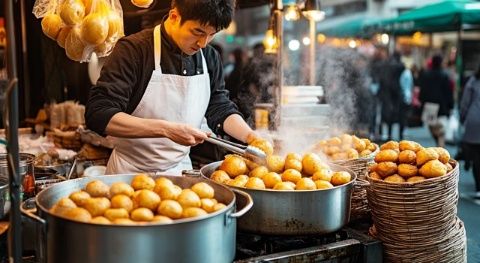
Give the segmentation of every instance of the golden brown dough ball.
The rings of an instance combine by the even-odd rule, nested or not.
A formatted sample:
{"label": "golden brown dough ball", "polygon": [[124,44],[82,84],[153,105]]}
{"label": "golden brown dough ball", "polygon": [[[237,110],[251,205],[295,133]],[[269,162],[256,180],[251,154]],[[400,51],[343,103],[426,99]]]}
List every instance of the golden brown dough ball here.
{"label": "golden brown dough ball", "polygon": [[109,193],[110,189],[108,185],[99,180],[93,180],[86,185],[85,190],[91,197],[109,197]]}
{"label": "golden brown dough ball", "polygon": [[116,12],[110,11],[107,16],[108,24],[108,31],[107,40],[115,39],[123,36],[123,21],[122,19]]}
{"label": "golden brown dough ball", "polygon": [[129,213],[126,209],[122,208],[110,208],[105,211],[104,215],[108,220],[112,221],[118,218],[129,218]]}
{"label": "golden brown dough ball", "polygon": [[331,138],[327,140],[327,144],[331,145],[335,145],[338,146],[342,144],[342,140],[338,137],[331,137]]}
{"label": "golden brown dough ball", "polygon": [[[156,179],[155,180],[155,185],[154,189],[155,189],[159,189],[165,186],[173,186],[174,184],[171,180],[165,177],[161,177]],[[153,191],[157,192],[155,190]]]}
{"label": "golden brown dough ball", "polygon": [[234,180],[241,182],[244,184],[248,181],[249,177],[250,176],[244,175],[240,175],[236,177],[235,176]]}
{"label": "golden brown dough ball", "polygon": [[266,187],[269,188],[273,188],[277,183],[282,182],[282,179],[280,175],[275,172],[270,172],[266,174],[262,179],[263,180]]}
{"label": "golden brown dough ball", "polygon": [[300,158],[300,160],[291,158],[290,159],[286,159],[285,164],[285,170],[290,169],[294,169],[300,172],[302,171],[302,162]]}
{"label": "golden brown dough ball", "polygon": [[389,149],[397,151],[399,151],[399,143],[395,141],[389,141],[387,142],[382,145],[381,144],[380,150],[384,150]]}
{"label": "golden brown dough ball", "polygon": [[226,181],[230,179],[229,175],[224,171],[222,170],[215,170],[217,171],[213,172],[210,178],[215,181],[222,184]]}
{"label": "golden brown dough ball", "polygon": [[418,176],[414,176],[409,178],[408,177],[407,182],[413,183],[420,182],[427,180],[424,178],[426,177]]}
{"label": "golden brown dough ball", "polygon": [[214,210],[214,211],[218,211],[223,209],[227,207],[225,204],[221,203],[217,203],[216,205],[215,203]]}
{"label": "golden brown dough ball", "polygon": [[195,184],[190,188],[201,198],[213,198],[214,196],[214,189],[208,184],[204,182],[200,182]]}
{"label": "golden brown dough ball", "polygon": [[288,160],[292,159],[297,160],[301,162],[302,160],[302,156],[300,154],[296,153],[292,153],[294,152],[290,153],[287,154],[285,159]]}
{"label": "golden brown dough ball", "polygon": [[288,169],[283,172],[281,176],[282,181],[287,181],[291,182],[295,184],[302,178],[302,174],[298,171],[293,169]]}
{"label": "golden brown dough ball", "polygon": [[424,164],[431,160],[437,160],[439,157],[438,153],[432,148],[426,148],[421,150],[416,153],[417,158],[416,160],[417,166],[423,165]]}
{"label": "golden brown dough ball", "polygon": [[291,182],[278,182],[278,183],[274,185],[273,189],[276,190],[288,190],[290,191],[295,190],[295,184]]}
{"label": "golden brown dough ball", "polygon": [[255,168],[249,173],[250,178],[251,177],[254,177],[263,178],[263,176],[269,172],[268,168],[264,166],[259,166]]}
{"label": "golden brown dough ball", "polygon": [[230,179],[224,183],[227,184],[225,185],[236,187],[245,187],[246,181],[245,181],[242,179],[237,180],[235,179]]}
{"label": "golden brown dough ball", "polygon": [[353,149],[349,149],[346,151],[347,157],[346,159],[358,159],[359,157],[359,152],[358,154],[357,150]]}
{"label": "golden brown dough ball", "polygon": [[52,13],[51,13],[44,16],[41,22],[42,32],[43,30],[44,34],[53,40],[57,40],[56,39],[63,25],[62,19],[59,15]]}
{"label": "golden brown dough ball", "polygon": [[[177,201],[173,200],[163,200],[160,204],[157,210],[157,213],[168,217],[173,219],[177,219],[182,217],[183,209],[181,205]],[[212,210],[214,205],[213,203],[212,208]],[[207,199],[210,200],[212,199]]]}
{"label": "golden brown dough ball", "polygon": [[85,201],[84,208],[94,217],[100,216],[104,215],[105,211],[111,207],[111,204],[109,199],[104,197],[98,197],[94,198],[91,198]]}
{"label": "golden brown dough ball", "polygon": [[367,150],[371,151],[372,152],[376,151],[378,147],[379,146],[374,143],[369,143],[371,144],[367,145]]}
{"label": "golden brown dough ball", "polygon": [[153,212],[150,209],[142,207],[140,208],[135,209],[131,212],[130,219],[134,221],[147,221],[147,222],[152,220],[154,216]]}
{"label": "golden brown dough ball", "polygon": [[447,168],[443,163],[438,160],[430,160],[422,166],[419,170],[419,174],[424,177],[429,178],[437,177],[445,175],[447,172]]}
{"label": "golden brown dough ball", "polygon": [[121,194],[120,194],[112,197],[111,202],[111,207],[114,208],[122,208],[129,212],[133,209],[133,201],[128,196]]}
{"label": "golden brown dough ball", "polygon": [[171,184],[173,185],[168,185],[164,186],[159,189],[156,188],[157,191],[154,191],[160,196],[161,200],[176,200],[180,194],[181,194],[182,190],[179,186],[175,185]]}
{"label": "golden brown dough ball", "polygon": [[191,207],[199,207],[201,206],[201,202],[199,196],[193,191],[189,189],[184,189],[178,197],[177,200],[180,205],[184,208]]}
{"label": "golden brown dough ball", "polygon": [[418,143],[411,141],[405,140],[403,140],[399,142],[399,150],[402,151],[409,150],[415,152],[417,152],[419,150],[420,146]]}
{"label": "golden brown dough ball", "polygon": [[91,214],[85,209],[84,208],[76,207],[77,208],[72,208],[65,211],[62,215],[62,216],[67,218],[73,220],[81,222],[90,222],[92,218]]}
{"label": "golden brown dough ball", "polygon": [[325,153],[325,154],[329,155],[333,155],[341,152],[342,149],[338,146],[334,145],[330,146],[327,146],[324,151]]}
{"label": "golden brown dough ball", "polygon": [[214,212],[214,207],[217,203],[215,199],[214,199],[205,198],[201,199],[201,208],[207,212],[207,213],[211,213]]}
{"label": "golden brown dough ball", "polygon": [[316,185],[314,181],[312,179],[305,177],[297,181],[295,189],[298,190],[314,190],[316,189]]}
{"label": "golden brown dough ball", "polygon": [[312,175],[312,180],[317,181],[317,180],[321,180],[330,182],[333,173],[332,172],[329,168],[321,168]]}
{"label": "golden brown dough ball", "polygon": [[246,184],[245,185],[246,188],[255,189],[264,189],[266,188],[264,183],[262,179],[255,177],[250,177]]}
{"label": "golden brown dough ball", "polygon": [[342,134],[340,137],[340,138],[342,142],[342,144],[346,144],[351,145],[353,142],[353,137],[351,135],[347,134]]}
{"label": "golden brown dough ball", "polygon": [[168,217],[160,215],[155,215],[151,221],[153,224],[153,222],[155,223],[166,224],[171,223],[174,221]]}
{"label": "golden brown dough ball", "polygon": [[134,190],[129,184],[122,182],[115,182],[117,183],[113,183],[110,187],[110,196],[121,195],[125,195],[129,197],[133,196]]}
{"label": "golden brown dough ball", "polygon": [[76,27],[75,27],[70,30],[70,32],[65,41],[65,51],[68,58],[74,61],[82,61],[84,52],[84,50],[86,46],[83,42],[80,35],[80,29]]}
{"label": "golden brown dough ball", "polygon": [[389,176],[384,179],[385,182],[394,183],[404,183],[405,181],[405,179],[399,175],[398,174],[394,174],[394,175]]}
{"label": "golden brown dough ball", "polygon": [[382,150],[376,154],[374,161],[378,163],[383,162],[397,162],[399,158],[399,154],[394,150],[390,149],[384,149],[386,150]]}
{"label": "golden brown dough ball", "polygon": [[303,172],[308,175],[310,176],[322,167],[324,167],[320,158],[317,154],[313,153],[308,153],[306,154],[305,154],[302,160]]}
{"label": "golden brown dough ball", "polygon": [[136,225],[136,222],[135,222],[128,218],[129,219],[125,218],[118,218],[113,221],[113,224],[124,225]]}
{"label": "golden brown dough ball", "polygon": [[342,144],[340,147],[340,151],[344,152],[342,151],[355,150],[356,152],[355,148],[354,150],[350,144]]}
{"label": "golden brown dough ball", "polygon": [[196,217],[204,215],[205,215],[209,214],[204,210],[198,207],[189,207],[183,210],[182,218],[189,218]]}
{"label": "golden brown dough ball", "polygon": [[264,152],[267,156],[270,155],[272,155],[274,151],[274,149],[271,143],[266,140],[262,139],[256,139],[249,143],[249,145],[250,145],[258,148]]}
{"label": "golden brown dough ball", "polygon": [[382,176],[381,178],[380,175],[377,175],[379,174],[375,172],[371,172],[370,174],[369,172],[369,177],[376,180],[382,180]]}
{"label": "golden brown dough ball", "polygon": [[445,165],[447,169],[447,173],[453,170],[453,168],[451,164],[447,162],[446,164],[445,162]]}
{"label": "golden brown dough ball", "polygon": [[98,216],[91,219],[90,223],[97,224],[102,224],[107,225],[112,223],[106,218],[102,216]]}
{"label": "golden brown dough ball", "polygon": [[74,192],[68,197],[78,206],[83,206],[87,199],[88,199],[91,197],[87,192],[83,191],[76,191],[78,192]]}
{"label": "golden brown dough ball", "polygon": [[131,184],[134,190],[140,190],[144,189],[149,190],[153,190],[155,186],[155,182],[152,178],[145,174],[138,174],[132,179]]}
{"label": "golden brown dough ball", "polygon": [[353,148],[359,152],[361,152],[366,149],[367,145],[366,145],[365,141],[362,140],[355,136],[353,136]]}
{"label": "golden brown dough ball", "polygon": [[344,160],[348,159],[348,154],[345,152],[337,152],[339,153],[335,153],[330,156],[330,159],[334,161],[340,160]]}
{"label": "golden brown dough ball", "polygon": [[136,6],[142,8],[148,8],[153,2],[153,0],[131,0],[131,3]]}
{"label": "golden brown dough ball", "polygon": [[247,171],[250,171],[254,169],[259,166],[260,166],[260,165],[250,160],[244,158],[244,160],[247,166]]}
{"label": "golden brown dough ball", "polygon": [[56,39],[57,43],[60,47],[65,48],[65,43],[67,38],[70,33],[71,29],[71,26],[63,26],[60,30],[58,34]]}
{"label": "golden brown dough ball", "polygon": [[417,165],[416,164],[416,154],[414,151],[410,150],[405,150],[401,151],[398,158],[400,163],[411,164]]}
{"label": "golden brown dough ball", "polygon": [[450,160],[450,156],[449,152],[445,149],[441,147],[433,147],[433,148],[437,153],[439,156],[438,160],[443,163],[446,164]]}
{"label": "golden brown dough ball", "polygon": [[322,180],[316,180],[315,183],[317,189],[329,189],[334,187],[330,182]]}
{"label": "golden brown dough ball", "polygon": [[60,7],[60,16],[64,22],[68,25],[73,25],[81,23],[85,15],[85,7],[82,1],[80,0],[65,0],[61,6]]}
{"label": "golden brown dough ball", "polygon": [[397,164],[393,162],[381,162],[376,165],[375,172],[376,172],[382,177],[386,177],[394,174],[397,173]]}
{"label": "golden brown dough ball", "polygon": [[65,211],[74,208],[78,207],[77,206],[71,199],[67,198],[62,198],[51,208],[51,212],[58,215],[62,215]]}
{"label": "golden brown dough ball", "polygon": [[244,174],[246,174],[247,170],[247,167],[245,162],[244,159],[239,156],[233,155],[227,155],[222,163],[219,168],[219,169],[224,171],[231,177],[229,178],[234,178],[239,175]]}
{"label": "golden brown dough ball", "polygon": [[97,13],[91,13],[84,18],[82,23],[80,27],[81,37],[84,42],[90,45],[96,45],[100,44],[106,40],[109,30],[108,25],[108,19],[103,14]]}
{"label": "golden brown dough ball", "polygon": [[412,177],[417,175],[418,171],[417,167],[415,165],[405,164],[401,164],[399,165],[398,166],[398,173],[400,176],[407,177]]}
{"label": "golden brown dough ball", "polygon": [[362,157],[366,157],[372,154],[372,151],[368,149],[365,150],[361,151],[363,152],[360,152],[359,156]]}
{"label": "golden brown dough ball", "polygon": [[133,200],[134,204],[134,208],[139,207],[147,208],[153,211],[155,211],[160,203],[161,199],[159,195],[156,193],[150,190],[142,189],[144,190],[139,190],[139,192],[136,196],[135,195]]}
{"label": "golden brown dough ball", "polygon": [[351,177],[350,173],[344,171],[340,171],[338,172],[334,172],[332,175],[331,181],[330,182],[335,186],[341,185],[350,182],[351,178]]}
{"label": "golden brown dough ball", "polygon": [[285,164],[285,160],[280,156],[276,155],[268,155],[266,159],[266,165],[269,170],[269,171],[279,173],[283,171],[284,169]]}

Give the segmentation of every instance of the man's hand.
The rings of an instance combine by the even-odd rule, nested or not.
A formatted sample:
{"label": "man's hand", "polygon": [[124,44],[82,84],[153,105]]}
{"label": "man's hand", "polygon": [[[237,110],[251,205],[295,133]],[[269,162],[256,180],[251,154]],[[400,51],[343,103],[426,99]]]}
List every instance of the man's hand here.
{"label": "man's hand", "polygon": [[179,144],[186,146],[194,146],[198,144],[203,143],[205,139],[207,139],[209,134],[201,130],[186,124],[176,123],[172,123],[168,127],[165,132],[165,136],[171,140]]}

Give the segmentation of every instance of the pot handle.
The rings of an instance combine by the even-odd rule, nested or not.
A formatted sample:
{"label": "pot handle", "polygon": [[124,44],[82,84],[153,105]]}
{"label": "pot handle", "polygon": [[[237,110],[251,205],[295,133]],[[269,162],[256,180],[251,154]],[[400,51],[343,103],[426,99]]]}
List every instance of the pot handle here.
{"label": "pot handle", "polygon": [[46,227],[46,220],[37,215],[36,214],[37,209],[36,206],[36,202],[35,204],[36,199],[34,197],[28,199],[23,202],[20,208],[21,212],[26,216],[41,224],[41,225]]}
{"label": "pot handle", "polygon": [[200,171],[200,170],[193,169],[191,170],[182,170],[182,176],[187,177],[201,177],[202,175]]}
{"label": "pot handle", "polygon": [[240,196],[245,199],[246,199],[246,203],[245,205],[241,210],[234,213],[229,214],[228,217],[232,218],[236,218],[240,217],[249,211],[253,205],[253,200],[249,194],[243,191],[242,191],[235,189],[231,189],[235,194],[236,196]]}
{"label": "pot handle", "polygon": [[354,184],[355,186],[364,187],[370,187],[371,183],[364,179],[357,178],[357,179]]}

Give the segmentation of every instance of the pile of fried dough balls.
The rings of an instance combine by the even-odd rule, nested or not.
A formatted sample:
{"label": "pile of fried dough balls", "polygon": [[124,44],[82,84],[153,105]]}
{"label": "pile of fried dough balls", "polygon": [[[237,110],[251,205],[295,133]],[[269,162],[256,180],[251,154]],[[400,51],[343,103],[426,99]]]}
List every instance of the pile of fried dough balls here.
{"label": "pile of fried dough balls", "polygon": [[356,159],[369,156],[378,149],[378,145],[365,138],[359,138],[355,135],[343,134],[337,137],[337,136],[324,140],[320,140],[314,147],[314,152],[320,152],[326,155],[328,159],[334,161]]}
{"label": "pile of fried dough balls", "polygon": [[314,153],[308,153],[303,156],[296,153],[289,153],[285,158],[271,153],[267,155],[266,165],[260,165],[236,155],[227,155],[219,168],[211,175],[211,179],[217,182],[231,186],[253,189],[268,189],[288,191],[289,190],[308,190],[327,189],[347,183],[351,181],[351,175],[346,171],[334,172],[324,163],[318,155]]}
{"label": "pile of fried dough balls", "polygon": [[90,181],[83,190],[73,192],[67,197],[61,199],[49,210],[54,214],[62,217],[81,222],[102,224],[140,225],[148,223],[172,223],[176,219],[196,217],[208,214],[226,208],[225,204],[218,202],[215,198],[214,189],[208,184],[204,182],[195,183],[191,188],[182,189],[167,178],[161,177],[155,180],[147,175],[138,173],[129,184],[124,182],[116,182],[110,186],[99,180]]}
{"label": "pile of fried dough balls", "polygon": [[75,61],[82,61],[89,56],[91,52],[95,51],[99,57],[105,56],[113,47],[116,41],[124,35],[123,24],[123,20],[119,13],[115,8],[111,6],[109,1],[105,0],[64,0],[56,9],[44,16],[41,22],[42,30],[46,36],[57,42],[59,46],[65,49],[67,57]]}
{"label": "pile of fried dough balls", "polygon": [[369,177],[376,180],[381,180],[392,183],[414,183],[445,175],[453,169],[452,165],[449,163],[450,155],[446,149],[439,147],[432,147],[424,148],[419,143],[411,141],[404,140],[399,142],[391,141],[387,142],[381,146],[380,150],[375,157],[375,163],[368,169],[370,170]]}

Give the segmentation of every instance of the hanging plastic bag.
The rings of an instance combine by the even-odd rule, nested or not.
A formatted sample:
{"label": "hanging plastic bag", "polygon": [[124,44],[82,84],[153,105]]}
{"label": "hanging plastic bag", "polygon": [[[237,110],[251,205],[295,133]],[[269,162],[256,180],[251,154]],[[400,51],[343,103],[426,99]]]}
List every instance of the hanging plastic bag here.
{"label": "hanging plastic bag", "polygon": [[59,46],[65,49],[67,57],[74,61],[83,62],[89,62],[91,54],[95,52],[98,57],[104,57],[109,55],[118,39],[124,36],[123,21],[123,12],[119,0],[36,0],[33,10],[33,14],[38,18],[42,18],[41,24],[43,33],[53,40],[57,42]]}

